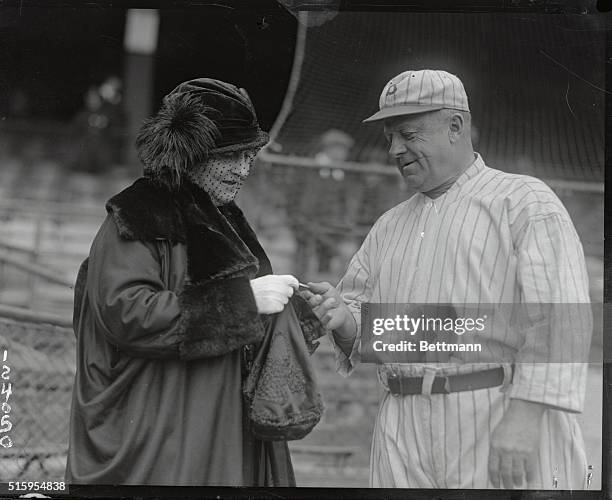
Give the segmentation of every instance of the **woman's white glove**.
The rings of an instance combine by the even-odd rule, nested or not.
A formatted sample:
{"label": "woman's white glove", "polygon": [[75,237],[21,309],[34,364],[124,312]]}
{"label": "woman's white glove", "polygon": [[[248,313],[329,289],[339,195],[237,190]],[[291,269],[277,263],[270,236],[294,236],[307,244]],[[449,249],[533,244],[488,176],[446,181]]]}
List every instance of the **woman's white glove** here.
{"label": "woman's white glove", "polygon": [[299,285],[298,281],[293,275],[266,275],[252,280],[251,279],[250,284],[256,301],[257,309],[259,314],[272,314],[281,312]]}

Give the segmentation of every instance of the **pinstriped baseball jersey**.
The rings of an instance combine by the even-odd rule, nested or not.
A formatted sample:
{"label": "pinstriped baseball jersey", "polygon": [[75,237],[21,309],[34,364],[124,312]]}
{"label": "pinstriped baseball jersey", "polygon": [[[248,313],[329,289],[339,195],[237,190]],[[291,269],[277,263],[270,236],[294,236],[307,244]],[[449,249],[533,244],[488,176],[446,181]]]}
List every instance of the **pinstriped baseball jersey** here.
{"label": "pinstriped baseball jersey", "polygon": [[[380,216],[349,265],[337,288],[360,324],[360,303],[483,303],[490,304],[543,303],[572,304],[589,302],[587,275],[582,247],[569,215],[556,195],[540,180],[531,177],[506,173],[487,167],[478,154],[475,160],[446,193],[433,200],[419,193]],[[495,366],[511,352],[517,364],[513,383],[508,389],[510,397],[543,403],[571,411],[582,411],[587,367],[582,363],[532,363],[547,359],[547,353],[533,353],[534,349],[553,349],[552,343],[560,349],[587,349],[590,338],[590,315],[579,320],[582,330],[577,343],[575,325],[559,320],[548,331],[550,342],[535,342],[529,337],[535,332],[504,328],[482,340],[483,351],[477,361]],[[380,381],[385,386],[387,375],[392,372],[415,376],[423,374],[426,366],[419,364],[387,364],[379,367]],[[456,362],[435,365],[440,373],[448,374],[475,371],[474,359],[455,352]],[[359,360],[359,341],[348,358],[335,346],[338,372],[347,375]],[[479,363],[478,370],[489,367]]]}

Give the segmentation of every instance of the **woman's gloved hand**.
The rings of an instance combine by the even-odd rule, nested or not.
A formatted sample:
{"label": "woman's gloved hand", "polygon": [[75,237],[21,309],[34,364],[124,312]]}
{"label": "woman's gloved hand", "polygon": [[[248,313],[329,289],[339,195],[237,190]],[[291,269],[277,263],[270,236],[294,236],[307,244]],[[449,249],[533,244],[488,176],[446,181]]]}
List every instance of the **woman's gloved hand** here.
{"label": "woman's gloved hand", "polygon": [[272,314],[281,312],[299,285],[298,281],[293,275],[266,275],[250,281],[259,314]]}

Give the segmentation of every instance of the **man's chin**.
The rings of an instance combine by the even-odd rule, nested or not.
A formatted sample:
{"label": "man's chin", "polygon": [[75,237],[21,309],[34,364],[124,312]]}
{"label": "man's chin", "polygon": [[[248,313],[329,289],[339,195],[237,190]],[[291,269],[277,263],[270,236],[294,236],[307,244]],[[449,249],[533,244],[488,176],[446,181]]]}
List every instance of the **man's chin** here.
{"label": "man's chin", "polygon": [[417,190],[421,190],[422,185],[422,181],[416,176],[411,174],[402,175],[404,181],[409,188]]}

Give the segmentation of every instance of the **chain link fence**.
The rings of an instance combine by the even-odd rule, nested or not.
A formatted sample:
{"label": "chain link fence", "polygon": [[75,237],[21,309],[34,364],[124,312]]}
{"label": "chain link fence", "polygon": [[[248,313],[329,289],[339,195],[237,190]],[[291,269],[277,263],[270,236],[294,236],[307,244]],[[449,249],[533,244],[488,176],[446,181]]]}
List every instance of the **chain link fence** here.
{"label": "chain link fence", "polygon": [[[40,324],[4,318],[0,318],[0,354],[2,360],[0,407],[2,421],[0,425],[0,481],[19,480],[63,480],[68,440],[68,424],[75,368],[75,338],[72,329],[48,324]],[[13,446],[7,446],[10,442],[2,436],[8,436]]]}

